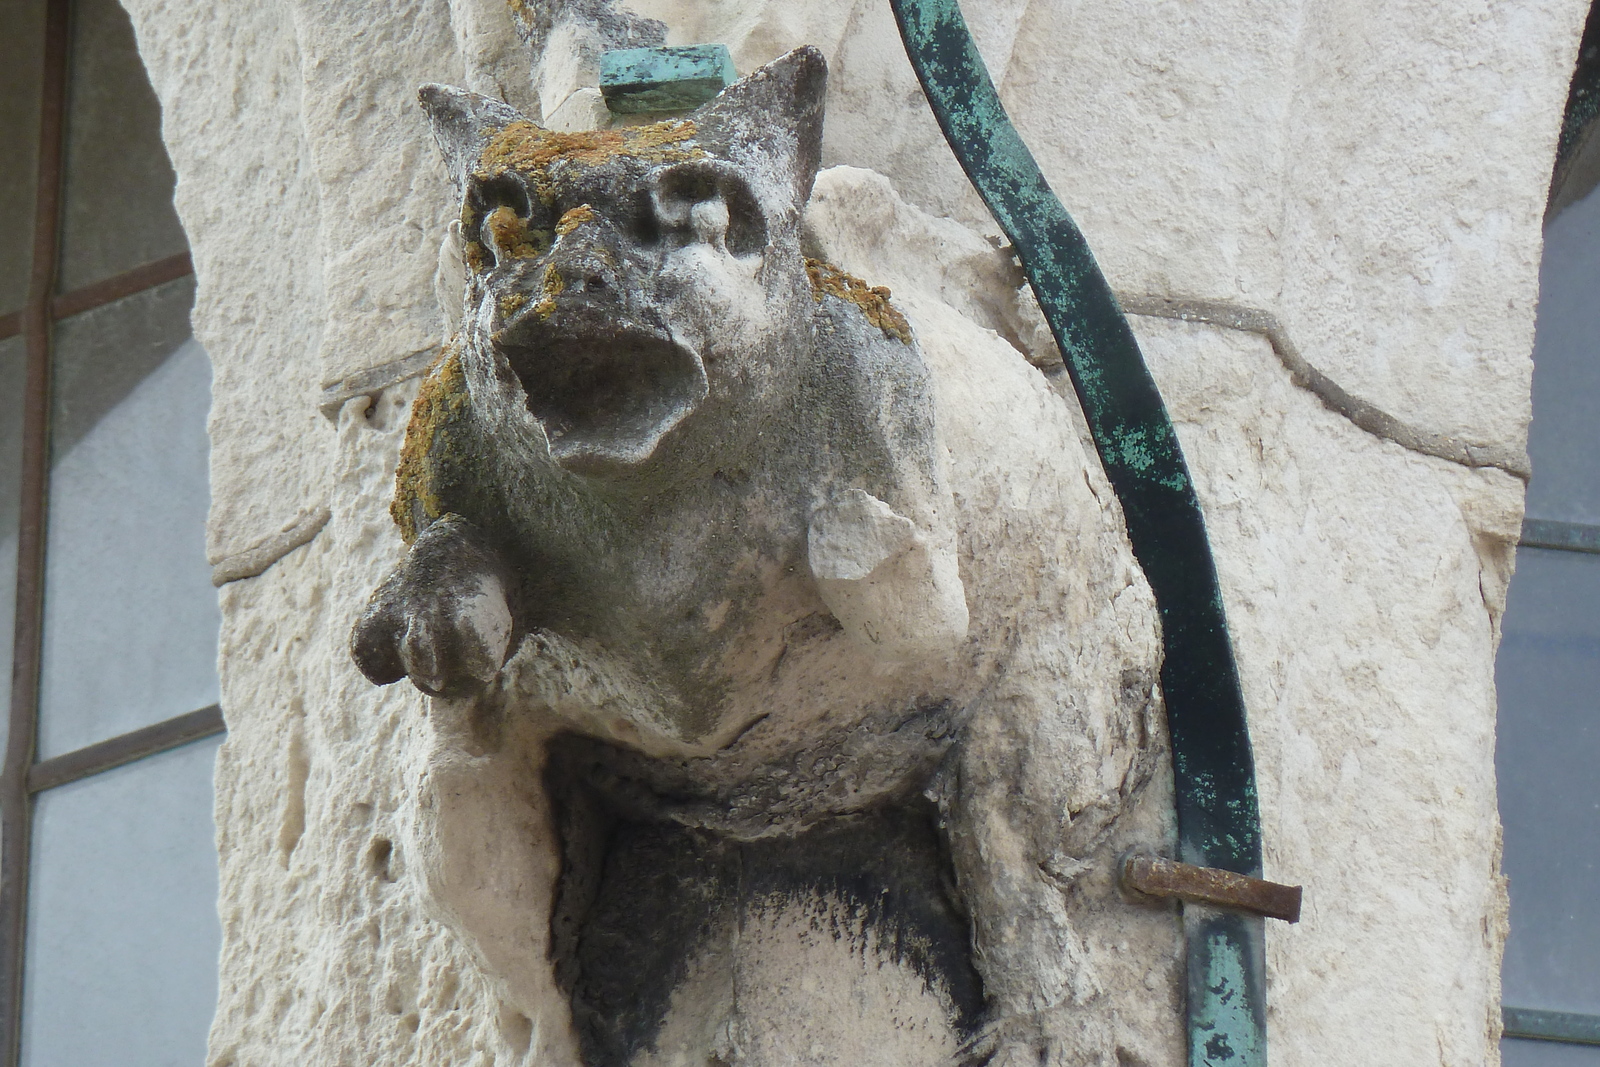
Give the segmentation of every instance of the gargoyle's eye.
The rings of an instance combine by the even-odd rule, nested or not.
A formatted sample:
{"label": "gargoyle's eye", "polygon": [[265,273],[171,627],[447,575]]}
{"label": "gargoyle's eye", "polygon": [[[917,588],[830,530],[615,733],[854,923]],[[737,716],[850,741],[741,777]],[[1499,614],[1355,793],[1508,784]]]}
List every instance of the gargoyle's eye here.
{"label": "gargoyle's eye", "polygon": [[666,168],[654,174],[651,186],[651,206],[662,233],[683,242],[695,240],[722,247],[737,257],[760,253],[768,243],[765,219],[757,200],[742,176],[726,164],[699,162]]}
{"label": "gargoyle's eye", "polygon": [[549,248],[549,234],[534,224],[529,196],[522,184],[508,174],[495,178],[474,181],[468,191],[463,220],[463,236],[468,245],[469,255],[476,249],[482,269],[490,269],[512,259],[538,255]]}

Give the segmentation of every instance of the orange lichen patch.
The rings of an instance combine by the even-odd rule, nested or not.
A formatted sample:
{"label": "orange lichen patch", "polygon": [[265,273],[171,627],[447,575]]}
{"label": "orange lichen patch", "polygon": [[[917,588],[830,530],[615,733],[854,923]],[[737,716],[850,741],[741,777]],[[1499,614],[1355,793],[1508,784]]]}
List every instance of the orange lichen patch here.
{"label": "orange lichen patch", "polygon": [[493,236],[496,248],[509,258],[530,258],[541,253],[543,249],[537,232],[531,230],[525,221],[509,206],[499,206],[485,218],[485,227]]}
{"label": "orange lichen patch", "polygon": [[413,406],[396,474],[396,488],[390,511],[407,544],[413,542],[425,520],[438,519],[444,512],[438,496],[437,467],[439,449],[446,446],[444,430],[460,413],[469,400],[459,350],[449,345],[426,373]]}
{"label": "orange lichen patch", "polygon": [[499,297],[498,305],[502,318],[508,318],[527,302],[528,298],[527,294],[520,292],[512,292]]}
{"label": "orange lichen patch", "polygon": [[890,302],[890,289],[880,286],[872,287],[863,281],[819,260],[805,258],[805,267],[816,298],[819,302],[825,293],[853,303],[860,308],[871,323],[881,329],[887,337],[909,344],[913,340],[908,320]]}
{"label": "orange lichen patch", "polygon": [[566,133],[547,130],[525,120],[511,123],[496,131],[480,154],[477,173],[480,178],[493,178],[513,169],[531,176],[541,197],[549,201],[548,168],[558,160],[567,160],[589,168],[619,156],[629,156],[653,163],[680,162],[704,157],[704,151],[690,143],[697,132],[694,122],[684,119],[631,127]]}
{"label": "orange lichen patch", "polygon": [[494,265],[487,251],[481,243],[474,241],[466,243],[464,251],[464,260],[467,268],[476,273],[484,271]]}
{"label": "orange lichen patch", "polygon": [[565,280],[556,268],[552,266],[546,269],[541,285],[541,295],[532,312],[542,320],[548,318],[555,308],[555,300],[565,288]]}
{"label": "orange lichen patch", "polygon": [[597,216],[593,208],[587,204],[583,204],[566,211],[561,217],[556,226],[554,231],[557,237],[565,236],[575,230],[584,223],[595,220]]}

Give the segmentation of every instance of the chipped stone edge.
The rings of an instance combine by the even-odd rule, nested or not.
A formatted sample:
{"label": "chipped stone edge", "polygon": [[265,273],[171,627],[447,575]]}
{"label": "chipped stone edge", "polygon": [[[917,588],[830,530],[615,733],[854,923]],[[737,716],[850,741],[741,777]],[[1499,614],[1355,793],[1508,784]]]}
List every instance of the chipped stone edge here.
{"label": "chipped stone edge", "polygon": [[1324,406],[1364,431],[1421,454],[1443,459],[1470,468],[1495,468],[1526,482],[1531,476],[1531,462],[1525,450],[1466,441],[1455,436],[1419,429],[1352,395],[1302,357],[1279,320],[1271,312],[1221,302],[1172,298],[1167,296],[1118,293],[1117,297],[1126,314],[1194,322],[1264,335],[1296,384],[1314,394]]}
{"label": "chipped stone edge", "polygon": [[331,511],[325,506],[320,506],[302,514],[283,530],[260,541],[244,551],[228,555],[214,562],[211,577],[212,585],[218,588],[233,581],[258,576],[293,550],[308,543],[318,535],[331,518]]}
{"label": "chipped stone edge", "polygon": [[338,413],[345,402],[357,396],[372,395],[405,381],[421,376],[439,355],[440,346],[432,345],[397,359],[365,369],[333,382],[324,382],[318,409],[331,422],[337,422]]}

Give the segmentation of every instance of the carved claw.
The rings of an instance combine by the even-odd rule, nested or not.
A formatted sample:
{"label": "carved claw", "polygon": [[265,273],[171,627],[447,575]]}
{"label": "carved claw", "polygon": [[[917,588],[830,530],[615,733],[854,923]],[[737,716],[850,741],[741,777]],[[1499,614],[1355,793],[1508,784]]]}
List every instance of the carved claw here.
{"label": "carved claw", "polygon": [[509,653],[513,623],[499,564],[470,523],[456,515],[447,515],[421,533],[402,562],[373,595],[351,634],[351,655],[359,669],[373,684],[386,685],[408,676],[421,691],[436,696],[465,696],[480,689],[496,675]]}

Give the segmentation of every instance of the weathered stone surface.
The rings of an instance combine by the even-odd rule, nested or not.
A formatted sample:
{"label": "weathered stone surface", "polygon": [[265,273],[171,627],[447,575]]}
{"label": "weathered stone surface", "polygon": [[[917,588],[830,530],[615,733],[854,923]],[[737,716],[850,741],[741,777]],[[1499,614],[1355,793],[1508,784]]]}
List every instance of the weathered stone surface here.
{"label": "weathered stone surface", "polygon": [[[153,85],[163,104],[163,132],[179,178],[175,201],[191,243],[199,282],[193,319],[195,335],[213,359],[213,503],[207,549],[213,563],[243,550],[326,500],[325,466],[332,442],[304,401],[321,372],[317,354],[325,329],[322,310],[324,294],[317,225],[319,189],[311,170],[301,110],[300,51],[287,11],[275,4],[245,4],[220,21],[213,7],[181,3],[128,5]],[[198,82],[211,87],[205,92],[189,90]]]}
{"label": "weathered stone surface", "polygon": [[180,0],[132,0],[128,5],[146,64],[163,106],[163,131],[179,177],[177,205],[194,251],[199,287],[194,321],[197,336],[213,359],[216,387],[213,420],[256,430],[216,434],[212,453],[213,509],[208,545],[213,563],[238,552],[326,501],[327,425],[318,428],[306,403],[322,384],[438,344],[438,313],[428,293],[448,212],[443,172],[415,107],[415,88],[424,81],[446,78],[527,103],[536,100],[528,80],[528,60],[502,0],[469,0],[425,9],[248,3],[219,18],[217,9]]}
{"label": "weathered stone surface", "polygon": [[[217,776],[225,937],[214,1065],[559,1063],[572,1047],[564,1000],[542,969],[549,932],[519,921],[549,904],[553,827],[528,792],[538,737],[475,749],[471,726],[400,689],[373,690],[344,658],[346,628],[403,547],[386,513],[412,382],[348,402],[336,428],[316,413],[322,384],[438,341],[434,286],[450,195],[413,100],[417,83],[443,79],[582,126],[593,121],[594,48],[649,28],[610,3],[568,3],[527,34],[550,52],[531,77],[514,18],[495,0],[328,11],[265,3],[201,8],[184,0],[128,0],[163,111],[200,283],[195,329],[214,361],[212,556],[236,554],[324,502],[334,515],[318,538],[223,592],[223,704],[231,727]],[[1000,3],[966,8],[1004,97],[1119,290],[1232,301],[1276,312],[1306,356],[1352,392],[1421,427],[1521,447],[1544,183],[1583,3],[1437,6],[1418,2],[1340,8],[1233,3],[1199,8]],[[1421,457],[1359,431],[1293,386],[1260,337],[1203,326],[1134,321],[1179,425],[1213,533],[1260,760],[1269,877],[1307,884],[1305,920],[1269,930],[1273,1063],[1393,1063],[1493,1063],[1504,890],[1498,880],[1492,772],[1492,651],[1522,495],[1513,479]],[[1065,835],[1051,868],[1078,943],[1028,946],[1071,1002],[1118,1009],[1074,1038],[1151,1065],[1181,1062],[1172,916],[1128,908],[1109,882],[1114,849],[1169,833],[1159,749],[1095,726],[1132,721],[1110,705],[1080,706],[1030,679],[1106,674],[1105,649],[1143,640],[1139,584],[1103,531],[1081,541],[1062,515],[1103,516],[1111,498],[1080,443],[1077,414],[1016,351],[1050,363],[1035,320],[1013,299],[1016,271],[980,236],[989,226],[937,138],[883,5],[631,2],[634,12],[666,21],[672,42],[725,41],[744,72],[802,42],[823,48],[834,70],[825,158],[883,172],[830,171],[818,182],[807,249],[894,291],[931,362],[965,530],[962,557],[973,633],[1021,616],[1014,664],[993,690],[1009,717],[988,720],[993,784],[1078,766],[1101,768],[1046,804],[1000,821],[993,841]],[[663,1032],[682,1048],[731,1047],[692,1028],[714,1014],[691,981]],[[1017,598],[1068,559],[1105,560],[1098,574],[1017,616]],[[862,1022],[935,1014],[919,980],[898,973]],[[856,980],[828,942],[809,942],[764,973]],[[760,944],[805,937],[810,919],[792,910],[764,918]],[[1153,775],[1109,837],[1106,799]],[[929,1062],[950,1040],[933,1028],[897,1062]],[[1127,587],[1097,615],[1073,614],[1093,587]],[[465,927],[504,933],[493,943],[459,936]],[[789,1004],[768,1001],[776,1034]]]}
{"label": "weathered stone surface", "polygon": [[[1469,471],[1366,435],[1295,386],[1265,340],[1250,334],[1135,317],[1136,332],[1178,426],[1213,540],[1256,744],[1269,878],[1307,885],[1305,915],[1299,926],[1269,925],[1269,1040],[1275,1063],[1316,1063],[1333,1047],[1348,1049],[1351,1062],[1406,1064],[1443,1054],[1442,1062],[1478,1063],[1494,1055],[1491,1043],[1504,909],[1493,787],[1493,648],[1521,512],[1522,484],[1499,471]],[[888,282],[916,320],[916,285],[938,290],[948,283],[922,269],[923,260],[882,252],[917,229],[918,211],[895,203],[876,175],[840,169],[819,179],[812,220],[818,242],[837,262]],[[822,217],[863,201],[873,208],[828,226]],[[1407,983],[1403,1007],[1384,991],[1392,979]],[[987,289],[996,308],[1004,291],[997,276]],[[986,291],[963,278],[963,292]]]}
{"label": "weathered stone surface", "polygon": [[218,760],[218,840],[221,863],[222,997],[212,1032],[210,1064],[262,1067],[295,1057],[310,1063],[472,1064],[539,1062],[532,1022],[494,992],[468,950],[420,909],[413,871],[421,858],[406,848],[404,833],[419,787],[412,753],[431,731],[424,700],[412,692],[374,689],[345,665],[343,621],[400,549],[385,509],[414,382],[387,393],[372,409],[364,397],[349,402],[338,428],[336,466],[324,473],[341,491],[335,516],[323,533],[260,576],[224,587],[222,683],[230,734]]}
{"label": "weathered stone surface", "polygon": [[[1340,1058],[1362,1063],[1492,1063],[1505,907],[1494,796],[1492,652],[1521,511],[1522,484],[1498,471],[1467,471],[1366,436],[1292,386],[1264,340],[1200,327],[1135,319],[1140,339],[1177,422],[1207,512],[1257,748],[1268,878],[1306,884],[1305,912],[1299,925],[1269,924],[1269,1040],[1275,1063],[1312,1063],[1340,1047]],[[1404,982],[1404,999],[1391,994],[1394,981]]]}
{"label": "weathered stone surface", "polygon": [[[1578,0],[1516,5],[1361,4],[1334,12],[1309,4],[1265,4],[1242,0],[1200,7],[1006,2],[962,9],[1012,116],[1118,291],[1241,302],[1278,313],[1309,360],[1354,393],[1405,420],[1484,443],[1519,443],[1528,421],[1529,363],[1532,323],[1543,199],[1585,4]],[[822,48],[834,72],[825,162],[870,167],[889,176],[910,202],[987,232],[992,225],[942,142],[906,60],[887,5],[865,0],[796,4],[625,0],[629,9],[667,24],[670,44],[722,40],[744,72],[803,42]]]}

